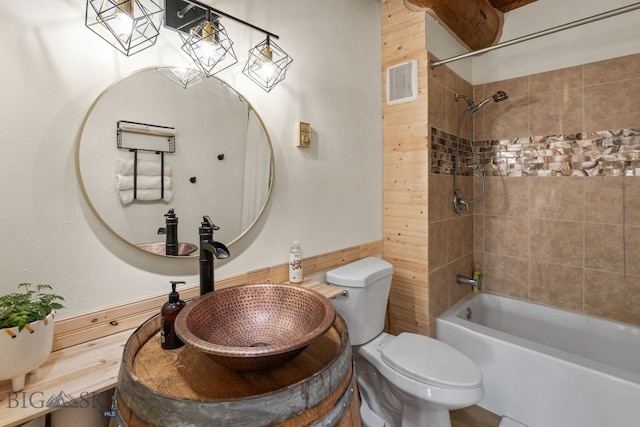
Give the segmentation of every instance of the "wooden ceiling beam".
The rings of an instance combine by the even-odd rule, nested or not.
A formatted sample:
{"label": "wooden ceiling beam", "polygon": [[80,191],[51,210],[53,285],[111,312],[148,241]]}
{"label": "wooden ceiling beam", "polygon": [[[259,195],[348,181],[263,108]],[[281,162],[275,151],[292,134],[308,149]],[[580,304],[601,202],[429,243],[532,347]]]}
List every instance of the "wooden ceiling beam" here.
{"label": "wooden ceiling beam", "polygon": [[538,0],[489,0],[493,7],[499,10],[504,13],[526,5],[533,2]]}
{"label": "wooden ceiling beam", "polygon": [[462,1],[440,0],[404,0],[405,6],[411,10],[418,11],[424,11],[432,16],[446,28],[464,45],[471,50],[477,50],[491,46],[497,42],[501,36],[503,23],[503,13],[495,8],[486,0],[466,0]]}

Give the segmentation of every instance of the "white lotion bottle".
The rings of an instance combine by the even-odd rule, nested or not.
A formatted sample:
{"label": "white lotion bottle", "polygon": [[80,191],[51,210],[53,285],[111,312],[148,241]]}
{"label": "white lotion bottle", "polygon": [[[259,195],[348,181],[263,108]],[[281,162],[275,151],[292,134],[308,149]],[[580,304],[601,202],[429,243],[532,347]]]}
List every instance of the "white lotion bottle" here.
{"label": "white lotion bottle", "polygon": [[303,280],[303,258],[302,251],[299,245],[299,241],[293,241],[293,244],[290,250],[289,255],[289,282],[292,284],[301,284]]}

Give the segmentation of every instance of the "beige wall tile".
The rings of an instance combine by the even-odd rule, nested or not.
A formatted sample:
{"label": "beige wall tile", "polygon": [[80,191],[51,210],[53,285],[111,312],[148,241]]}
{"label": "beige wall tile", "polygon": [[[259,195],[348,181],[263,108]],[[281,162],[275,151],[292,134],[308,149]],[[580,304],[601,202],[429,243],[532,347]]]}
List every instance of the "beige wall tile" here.
{"label": "beige wall tile", "polygon": [[530,179],[519,177],[508,177],[499,176],[495,177],[486,177],[486,195],[484,200],[485,212],[488,215],[496,215],[525,217],[529,217],[529,187]]}
{"label": "beige wall tile", "polygon": [[529,259],[518,258],[497,254],[485,253],[483,263],[483,289],[490,292],[522,299],[528,299],[529,295]]}
{"label": "beige wall tile", "polygon": [[586,222],[616,224],[622,224],[623,220],[623,186],[624,180],[629,178],[604,176],[602,177],[589,177],[584,179],[584,218]]}
{"label": "beige wall tile", "polygon": [[[472,276],[474,262],[473,255],[472,253],[461,258],[450,264],[451,269],[449,273],[455,282],[455,277],[460,274],[470,277]],[[472,290],[471,286],[465,285],[461,285],[456,282],[454,286],[449,286],[448,289],[447,309],[456,303],[460,299],[471,292]]]}
{"label": "beige wall tile", "polygon": [[428,215],[429,221],[442,221],[442,220],[454,217],[455,213],[452,206],[453,194],[452,176],[448,175],[430,174],[428,186],[429,192]]}
{"label": "beige wall tile", "polygon": [[480,112],[483,116],[483,139],[492,139],[526,137],[531,135],[529,128],[529,99],[528,95],[522,96],[509,95],[508,99],[502,102],[496,103],[491,103],[485,106]]}
{"label": "beige wall tile", "polygon": [[448,248],[448,262],[451,262],[463,256],[473,253],[474,246],[473,245],[473,215],[465,215],[447,221],[451,224],[448,234],[449,239]]}
{"label": "beige wall tile", "polygon": [[584,262],[584,224],[581,222],[576,222],[549,220],[541,220],[531,219],[531,232],[530,243],[531,259],[537,261],[582,267]]}
{"label": "beige wall tile", "polygon": [[485,215],[485,252],[524,258],[529,256],[529,220],[526,218],[518,217],[496,216]]}
{"label": "beige wall tile", "polygon": [[634,79],[640,77],[640,53],[608,60],[596,62],[584,65],[584,82],[585,86],[624,80]]}
{"label": "beige wall tile", "polygon": [[461,94],[465,94],[467,96],[472,96],[473,89],[472,85],[467,82],[459,76],[449,67],[445,65],[446,71],[446,85],[449,89],[455,93]]}
{"label": "beige wall tile", "polygon": [[500,90],[506,92],[509,98],[501,103],[490,103],[474,114],[475,127],[474,138],[481,140],[529,136],[529,100],[528,77],[522,77],[484,84],[474,88],[474,93],[476,104],[493,95]]}
{"label": "beige wall tile", "polygon": [[531,263],[530,286],[530,299],[534,301],[555,306],[574,311],[583,312],[583,281],[584,269],[570,266],[532,261]]}
{"label": "beige wall tile", "polygon": [[619,129],[639,126],[640,120],[640,85],[640,77],[632,80],[625,80],[593,86],[586,86],[584,89],[584,107],[585,111],[584,124],[586,131],[594,131],[610,129]]}
{"label": "beige wall tile", "polygon": [[624,212],[625,220],[627,225],[640,226],[640,176],[635,176],[633,177],[624,177],[624,205],[625,207]]}
{"label": "beige wall tile", "polygon": [[428,259],[428,266],[429,270],[434,270],[443,266],[447,263],[448,245],[448,235],[450,228],[450,220],[442,220],[444,221],[432,222],[429,223],[429,239],[428,246],[429,250]]}
{"label": "beige wall tile", "polygon": [[[446,67],[442,66],[434,68],[428,67],[429,73],[429,79],[433,78],[439,81],[442,85],[446,85],[446,81],[447,75]],[[429,63],[433,61],[436,62],[440,60],[440,59],[436,57],[432,54],[428,52],[427,58]]]}
{"label": "beige wall tile", "polygon": [[442,267],[429,273],[429,281],[430,285],[429,292],[429,316],[430,320],[433,320],[448,308],[449,290],[451,287],[458,286],[455,279],[456,275],[454,267],[450,264]]}
{"label": "beige wall tile", "polygon": [[531,207],[530,215],[532,219],[551,219],[573,221],[583,221],[584,207],[583,182],[584,179],[579,177],[531,177],[530,189]]}
{"label": "beige wall tile", "polygon": [[476,252],[475,251],[473,261],[474,259],[474,268],[477,266],[481,272],[482,275],[484,275],[484,252]]}
{"label": "beige wall tile", "polygon": [[[474,178],[470,176],[465,176],[457,178],[458,187],[463,193],[464,197],[471,200],[474,193]],[[454,215],[467,215],[474,214],[476,209],[476,208],[480,207],[476,204],[468,204],[469,210],[467,211],[463,209],[460,213]],[[453,206],[453,194],[452,192],[450,199],[450,205]],[[453,213],[453,207],[452,208],[451,208]],[[451,180],[453,179],[451,176]]]}
{"label": "beige wall tile", "polygon": [[485,251],[485,231],[484,229],[485,219],[484,215],[474,215],[474,251],[477,253],[481,253]]}
{"label": "beige wall tile", "polygon": [[429,118],[428,117],[430,127],[434,127],[445,130],[447,129],[447,108],[446,103],[440,101],[446,98],[447,91],[444,85],[443,85],[435,79],[430,77],[429,80],[428,94],[429,104],[428,112]]}
{"label": "beige wall tile", "polygon": [[516,78],[504,80],[497,82],[493,82],[481,85],[483,90],[482,99],[491,96],[500,90],[506,92],[509,97],[519,97],[528,96],[529,92],[529,78],[525,76]]}
{"label": "beige wall tile", "polygon": [[583,131],[583,90],[581,86],[578,88],[568,88],[542,93],[538,93],[530,95],[530,126],[531,136],[557,135],[562,134],[575,133]]}
{"label": "beige wall tile", "polygon": [[530,94],[538,94],[544,92],[563,90],[574,88],[582,88],[583,84],[583,66],[575,66],[557,70],[535,74],[529,76],[529,88]]}
{"label": "beige wall tile", "polygon": [[636,276],[628,276],[626,277],[622,274],[585,269],[585,313],[593,315],[603,317],[633,324],[640,325],[640,291],[640,277]]}
{"label": "beige wall tile", "polygon": [[[453,175],[448,175],[430,174],[429,191],[430,189],[429,198],[429,217],[430,221],[436,221],[449,218],[453,218],[473,214],[474,205],[469,205],[469,210],[468,212],[463,209],[459,214],[455,212],[453,206],[453,198],[454,194],[453,185]],[[457,183],[458,187],[466,197],[470,197],[473,193],[472,187],[473,187],[472,177],[457,176]]]}
{"label": "beige wall tile", "polygon": [[624,241],[622,225],[600,224],[585,223],[585,259],[584,264],[586,268],[589,268],[614,272],[623,273],[625,260],[624,253]]}
{"label": "beige wall tile", "polygon": [[625,247],[626,251],[625,255],[625,270],[627,274],[637,276],[636,279],[640,282],[640,226],[633,226],[627,225],[624,230],[625,234]]}
{"label": "beige wall tile", "polygon": [[[472,178],[473,184],[473,196],[474,200],[480,197],[482,189],[482,178],[476,175]],[[473,211],[475,215],[480,215],[484,214],[484,210],[485,202],[487,194],[485,188],[485,196],[478,201],[478,202],[473,204]],[[478,149],[477,144],[475,149]]]}
{"label": "beige wall tile", "polygon": [[[456,100],[455,97],[456,92],[449,91],[446,98],[447,112],[447,131],[454,135],[458,134],[459,121],[463,112],[464,112],[469,105],[463,100]],[[464,117],[460,133],[462,138],[468,139],[468,135],[466,129],[466,116]],[[473,123],[471,123],[471,131],[473,136]],[[465,94],[466,97],[471,95]]]}

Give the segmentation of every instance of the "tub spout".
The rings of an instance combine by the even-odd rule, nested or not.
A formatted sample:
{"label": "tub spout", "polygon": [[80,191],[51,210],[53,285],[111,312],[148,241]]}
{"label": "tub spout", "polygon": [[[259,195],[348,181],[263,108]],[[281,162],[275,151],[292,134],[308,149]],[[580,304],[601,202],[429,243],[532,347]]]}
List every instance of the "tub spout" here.
{"label": "tub spout", "polygon": [[459,284],[464,285],[468,285],[472,286],[473,290],[477,290],[479,289],[479,285],[478,281],[475,280],[460,274],[456,276],[456,282]]}

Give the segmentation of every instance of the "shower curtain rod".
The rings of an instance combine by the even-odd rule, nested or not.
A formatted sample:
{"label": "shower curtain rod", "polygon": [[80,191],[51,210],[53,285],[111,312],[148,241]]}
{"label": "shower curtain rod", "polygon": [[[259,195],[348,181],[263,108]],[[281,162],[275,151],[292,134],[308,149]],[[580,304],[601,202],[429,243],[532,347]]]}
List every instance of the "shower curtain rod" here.
{"label": "shower curtain rod", "polygon": [[482,54],[493,50],[523,42],[554,33],[611,17],[621,14],[633,11],[640,8],[640,2],[602,13],[568,23],[537,32],[529,35],[520,37],[481,49],[463,54],[439,61],[431,61],[430,64],[431,69],[455,61]]}

